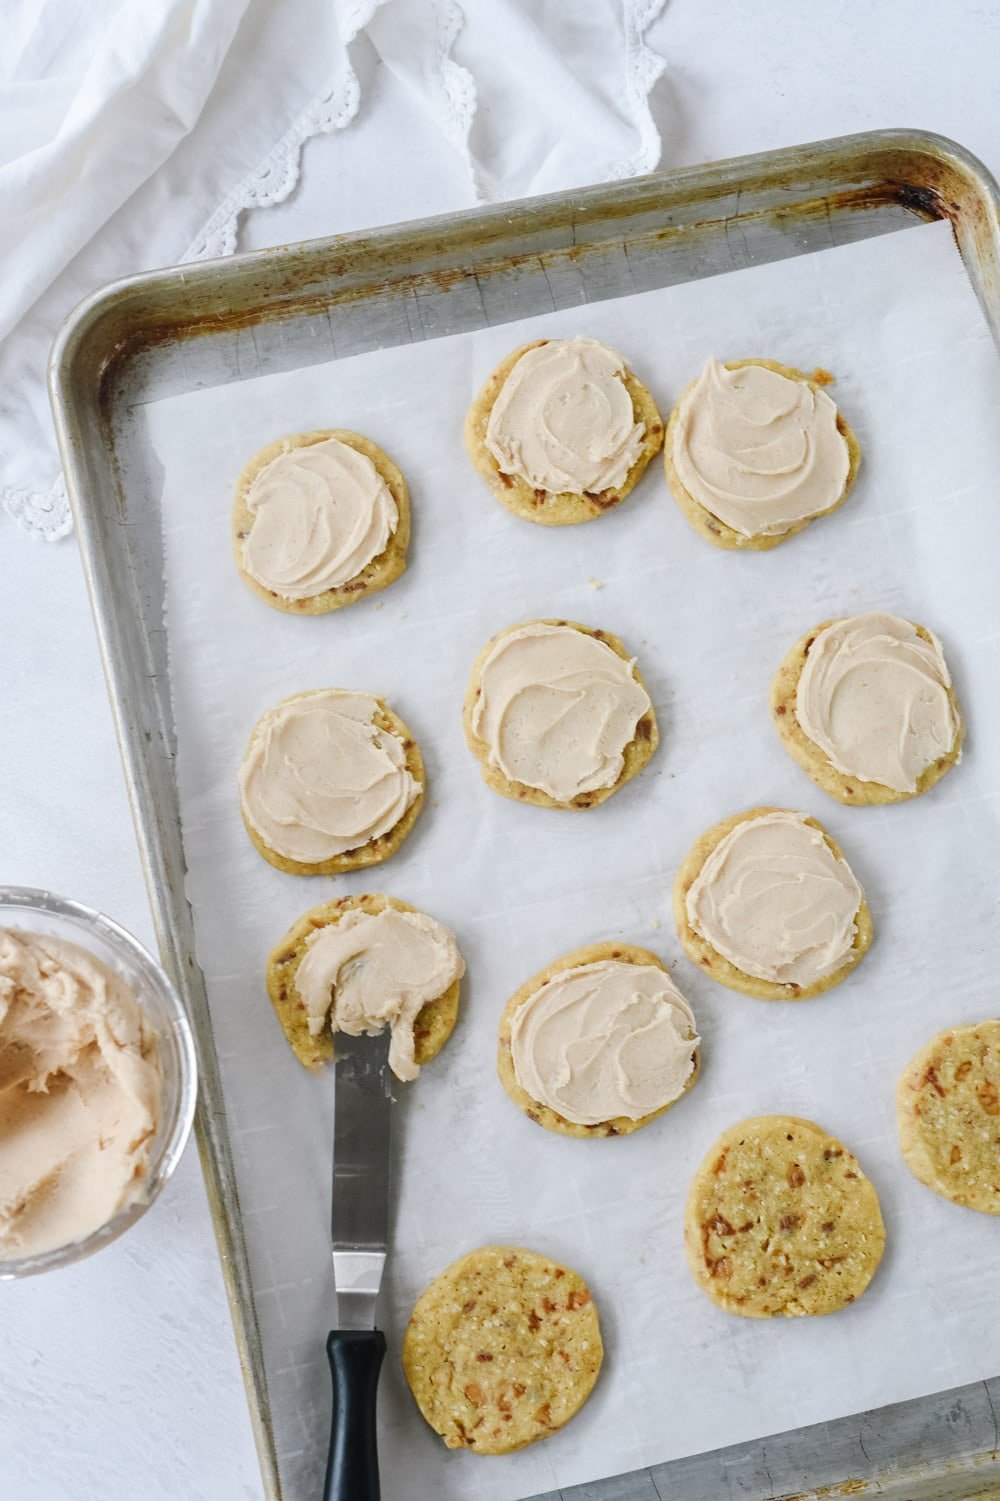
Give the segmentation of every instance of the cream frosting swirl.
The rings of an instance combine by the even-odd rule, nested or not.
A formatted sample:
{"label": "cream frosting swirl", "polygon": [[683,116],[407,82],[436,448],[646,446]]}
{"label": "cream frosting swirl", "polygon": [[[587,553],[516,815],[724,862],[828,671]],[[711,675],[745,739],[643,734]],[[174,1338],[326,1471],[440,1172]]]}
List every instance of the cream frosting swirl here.
{"label": "cream frosting swirl", "polygon": [[572,626],[536,622],[506,630],[495,641],[480,669],[480,691],[472,713],[472,731],[487,747],[488,761],[510,780],[541,790],[557,801],[567,803],[581,793],[613,786],[623,771],[625,749],[635,736],[637,723],[651,707],[649,696],[634,675],[635,661],[625,661],[604,642]]}
{"label": "cream frosting swirl", "polygon": [[380,706],[374,696],[337,689],[301,693],[266,711],[255,727],[238,776],[244,815],[271,851],[291,860],[313,865],[358,848],[394,828],[422,790],[407,767],[405,746],[399,736],[373,722]]}
{"label": "cream frosting swirl", "polygon": [[523,353],[509,372],[491,409],[484,442],[503,473],[519,477],[532,487],[549,493],[596,494],[622,487],[641,454],[646,426],[636,419],[632,398],[624,382],[625,364],[619,353],[590,338],[581,336],[568,340],[550,340]]}
{"label": "cream frosting swirl", "polygon": [[19,930],[0,929],[0,1260],[48,1252],[94,1232],[145,1192],[150,1148],[161,1113],[162,1073],[155,1036],[133,988],[89,951],[63,939]]}
{"label": "cream frosting swirl", "polygon": [[921,772],[953,748],[959,725],[949,690],[952,682],[937,638],[923,639],[911,623],[890,614],[874,612],[837,621],[818,633],[807,652],[796,690],[795,716],[802,729],[839,771],[858,780],[878,783],[904,793],[915,793]]}
{"label": "cream frosting swirl", "polygon": [[337,922],[317,930],[307,941],[307,948],[296,972],[295,986],[306,1008],[310,1033],[317,1037],[326,1027],[353,1036],[380,1033],[387,1025],[391,1030],[389,1063],[395,1075],[404,1082],[416,1078],[420,1070],[414,1055],[414,1024],[422,1007],[443,994],[466,970],[453,934],[442,924],[421,912],[401,911],[389,907],[376,914],[357,909],[347,911]]}
{"label": "cream frosting swirl", "polygon": [[535,1100],[577,1125],[595,1125],[621,1117],[638,1121],[678,1099],[693,1073],[699,1039],[693,1012],[666,972],[654,965],[637,965],[609,959],[574,967],[555,974],[515,1011],[511,1024],[512,1061],[517,1082]]}
{"label": "cream frosting swirl", "polygon": [[777,810],[737,823],[710,853],[686,895],[686,913],[693,928],[720,954],[745,974],[773,983],[812,986],[841,968],[852,949],[863,891],[846,862],[834,854],[821,830],[809,824],[802,813]]}
{"label": "cream frosting swirl", "polygon": [[307,599],[352,580],[385,549],[399,522],[396,501],[371,458],[333,436],[314,444],[287,449],[256,474],[246,495],[246,506],[254,520],[243,545],[244,570],[264,588],[288,600]]}
{"label": "cream frosting swirl", "polygon": [[847,441],[837,428],[837,406],[825,392],[756,364],[731,370],[714,357],[680,400],[672,454],[674,468],[685,489],[704,508],[743,537],[773,535],[832,508],[842,497],[851,466]]}

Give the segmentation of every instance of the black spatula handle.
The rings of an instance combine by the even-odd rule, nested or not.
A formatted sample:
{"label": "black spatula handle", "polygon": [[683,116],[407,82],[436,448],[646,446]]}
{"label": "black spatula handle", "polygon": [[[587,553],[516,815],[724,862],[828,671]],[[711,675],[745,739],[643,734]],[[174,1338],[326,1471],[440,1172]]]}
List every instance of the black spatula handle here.
{"label": "black spatula handle", "polygon": [[324,1501],[380,1501],[376,1432],[376,1402],[378,1379],[386,1348],[385,1335],[379,1330],[335,1330],[328,1335],[327,1350],[332,1375],[333,1397],[330,1445],[323,1496]]}

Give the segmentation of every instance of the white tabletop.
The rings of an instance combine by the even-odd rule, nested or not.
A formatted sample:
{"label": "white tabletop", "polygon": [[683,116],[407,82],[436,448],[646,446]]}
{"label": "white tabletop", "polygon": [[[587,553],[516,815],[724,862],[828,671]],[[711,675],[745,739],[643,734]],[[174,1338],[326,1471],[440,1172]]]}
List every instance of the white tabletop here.
{"label": "white tabletop", "polygon": [[[2,1289],[4,1349],[0,1390],[0,1494],[12,1501],[202,1501],[255,1501],[262,1493],[197,1156],[193,1147],[157,1206],[121,1242],[79,1267]],[[984,0],[954,0],[948,7],[898,0],[862,8],[837,0],[819,6],[784,0],[750,6],[734,0],[671,0],[647,40],[668,62],[650,102],[663,139],[664,168],[879,127],[909,126],[938,131],[963,143],[1000,174],[1000,10]],[[5,881],[48,887],[103,909],[151,943],[151,926],[79,562],[73,542],[42,545],[3,521],[0,548],[0,636],[5,708],[0,718],[0,823]],[[244,233],[244,248],[470,206],[463,168],[362,39],[357,65],[367,105],[349,130],[308,144],[302,187],[288,203],[251,216]],[[392,158],[392,173],[370,170]]]}

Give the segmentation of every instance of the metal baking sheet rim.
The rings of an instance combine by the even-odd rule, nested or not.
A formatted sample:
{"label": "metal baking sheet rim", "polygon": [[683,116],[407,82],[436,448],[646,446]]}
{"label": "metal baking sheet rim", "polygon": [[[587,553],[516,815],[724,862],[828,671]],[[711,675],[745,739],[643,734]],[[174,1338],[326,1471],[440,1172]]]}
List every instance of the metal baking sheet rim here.
{"label": "metal baking sheet rim", "polygon": [[[281,1490],[261,1351],[207,998],[194,955],[191,915],[183,892],[183,855],[174,794],[171,817],[173,730],[158,698],[152,661],[137,599],[127,619],[115,599],[128,572],[121,525],[126,519],[112,428],[113,405],[122,372],[139,352],[182,339],[298,316],[384,288],[431,277],[442,289],[487,267],[560,252],[569,256],[630,230],[669,241],[672,252],[765,222],[777,236],[764,260],[803,252],[783,245],[810,215],[838,216],[892,205],[918,219],[948,219],[995,339],[1000,346],[1000,189],[981,163],[961,146],[938,135],[889,129],[532,200],[134,276],[97,291],[69,316],[54,345],[48,373],[54,418],[162,961],[180,985],[192,1016],[202,1073],[196,1130],[267,1500],[280,1501]],[[658,1501],[664,1494],[717,1501],[736,1495],[784,1501],[875,1493],[895,1501],[955,1501],[1000,1495],[1000,1377],[991,1381],[578,1487],[536,1501]]]}

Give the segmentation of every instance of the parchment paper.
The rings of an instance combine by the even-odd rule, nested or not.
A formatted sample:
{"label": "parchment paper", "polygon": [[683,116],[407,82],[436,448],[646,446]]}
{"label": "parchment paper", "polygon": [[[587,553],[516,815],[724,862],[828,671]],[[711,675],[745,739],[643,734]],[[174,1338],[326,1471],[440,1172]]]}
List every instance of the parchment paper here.
{"label": "parchment paper", "polygon": [[[385,889],[452,925],[468,962],[461,1021],[443,1055],[398,1096],[395,1221],[381,1317],[390,1342],[379,1402],[386,1501],[506,1501],[990,1376],[1000,1367],[994,1316],[999,1223],[941,1200],[910,1177],[897,1152],[893,1094],[900,1067],[941,1026],[997,1014],[997,832],[1000,365],[947,228],[934,226],[684,286],[164,400],[148,407],[149,431],[163,464],[168,610],[183,825],[200,960],[208,980],[288,1501],[317,1496],[326,1447],[330,1387],[323,1342],[335,1316],[328,1234],[333,1074],[310,1077],[289,1053],[262,986],[265,955],[301,911],[335,893]],[[865,451],[860,480],[845,509],[770,554],[729,555],[692,532],[669,496],[659,460],[620,509],[587,525],[551,531],[515,520],[490,495],[463,452],[460,423],[469,401],[502,355],[528,338],[580,331],[620,347],[666,411],[706,357],[764,356],[837,373],[834,393]],[[744,1321],[719,1312],[692,1283],[683,1258],[682,1209],[691,1173],[720,1130],[749,1114],[778,1111],[814,1118],[856,1150],[881,1195],[888,1231],[887,1256],[869,1291],[852,1309],[823,1319]],[[585,1410],[550,1441],[501,1460],[448,1452],[419,1416],[398,1364],[404,1321],[425,1284],[462,1252],[496,1241],[529,1245],[579,1268],[596,1294],[606,1343],[605,1369]],[[495,1029],[504,1001],[527,976],[572,947],[616,935],[662,953],[695,1008],[704,1037],[704,1072],[695,1090],[667,1117],[628,1139],[580,1142],[544,1133],[511,1104],[494,1074]],[[682,955],[670,914],[670,881],[694,837],[715,820],[763,801],[802,809],[826,822],[867,889],[877,929],[874,947],[854,976],[828,996],[798,1005],[762,1003],[714,986]],[[516,805],[487,790],[464,742],[459,714],[468,668],[487,637],[509,623],[562,614],[618,633],[637,656],[654,697],[663,741],[647,771],[602,808],[576,815]],[[767,711],[768,679],[791,641],[820,619],[882,606],[940,633],[969,722],[964,762],[928,797],[887,809],[845,810],[817,790],[779,745]],[[383,694],[416,732],[427,764],[427,803],[412,836],[386,866],[334,882],[279,874],[259,859],[240,824],[235,774],[253,721],[283,694],[331,684]],[[230,493],[244,461],[279,434],[322,426],[353,427],[380,442],[410,478],[415,517],[410,570],[384,595],[319,620],[283,616],[262,605],[239,581],[229,552]]]}

